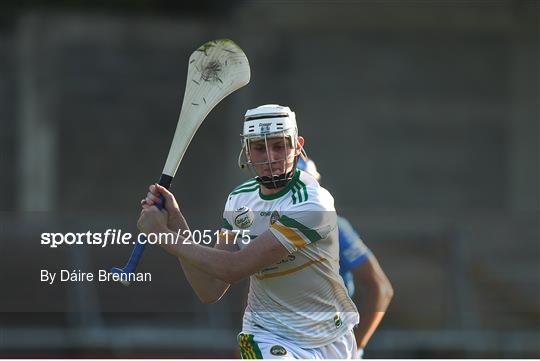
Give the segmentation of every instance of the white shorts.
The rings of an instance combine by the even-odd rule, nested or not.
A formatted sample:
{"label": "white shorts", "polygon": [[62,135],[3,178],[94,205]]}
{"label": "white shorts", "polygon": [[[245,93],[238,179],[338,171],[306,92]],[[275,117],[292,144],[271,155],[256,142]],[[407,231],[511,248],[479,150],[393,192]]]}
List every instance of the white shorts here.
{"label": "white shorts", "polygon": [[314,348],[302,348],[289,341],[274,335],[263,334],[263,335],[240,333],[238,339],[242,359],[355,359],[357,353],[355,336],[352,329],[335,341],[325,346]]}

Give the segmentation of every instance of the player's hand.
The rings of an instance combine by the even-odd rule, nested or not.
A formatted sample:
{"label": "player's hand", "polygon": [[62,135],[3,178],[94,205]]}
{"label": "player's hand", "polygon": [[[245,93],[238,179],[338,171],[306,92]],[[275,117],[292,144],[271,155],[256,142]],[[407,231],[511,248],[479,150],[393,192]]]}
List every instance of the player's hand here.
{"label": "player's hand", "polygon": [[151,207],[161,203],[160,194],[164,199],[164,208],[168,214],[167,227],[172,230],[176,231],[180,229],[182,224],[182,218],[179,206],[173,194],[165,188],[158,184],[153,184],[149,186],[149,191],[146,197],[141,201],[141,205],[143,209]]}
{"label": "player's hand", "polygon": [[[150,190],[147,194],[146,198],[142,199],[141,202],[141,206],[144,208],[153,206],[157,205],[161,203],[159,188],[160,187],[164,189],[166,189],[160,186],[156,183],[157,184],[151,184],[148,189]],[[165,202],[165,208],[167,208],[169,202]]]}
{"label": "player's hand", "polygon": [[153,233],[161,233],[170,231],[167,229],[168,212],[164,209],[159,210],[157,207],[152,207],[148,206],[142,210],[137,224],[138,229],[142,232],[146,234]]}

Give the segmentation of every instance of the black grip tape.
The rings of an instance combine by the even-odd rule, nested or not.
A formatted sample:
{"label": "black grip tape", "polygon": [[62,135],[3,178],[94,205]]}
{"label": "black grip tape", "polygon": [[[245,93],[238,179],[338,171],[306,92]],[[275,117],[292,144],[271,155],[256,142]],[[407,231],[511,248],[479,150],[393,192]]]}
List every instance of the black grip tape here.
{"label": "black grip tape", "polygon": [[170,176],[165,174],[162,174],[159,180],[158,184],[168,189],[170,188],[171,183],[173,179],[174,178]]}

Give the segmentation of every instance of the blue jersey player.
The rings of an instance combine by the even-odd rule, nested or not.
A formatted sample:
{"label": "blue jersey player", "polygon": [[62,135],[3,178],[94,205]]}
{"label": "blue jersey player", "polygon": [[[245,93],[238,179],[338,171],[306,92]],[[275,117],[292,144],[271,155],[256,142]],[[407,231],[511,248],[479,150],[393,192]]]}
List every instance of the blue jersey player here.
{"label": "blue jersey player", "polygon": [[348,220],[343,217],[338,217],[339,242],[340,248],[339,254],[340,258],[340,272],[351,298],[355,292],[354,277],[352,271],[363,264],[369,259],[370,251],[361,239],[359,235],[352,226]]}
{"label": "blue jersey player", "polygon": [[[355,334],[360,357],[362,357],[364,349],[383,317],[393,295],[393,290],[389,281],[374,255],[370,251],[348,220],[338,216],[340,272],[350,296],[354,300],[358,307],[360,315],[360,323],[355,330]],[[319,181],[320,175],[317,170],[315,163],[311,159],[306,160],[299,158],[297,167],[313,175]]]}

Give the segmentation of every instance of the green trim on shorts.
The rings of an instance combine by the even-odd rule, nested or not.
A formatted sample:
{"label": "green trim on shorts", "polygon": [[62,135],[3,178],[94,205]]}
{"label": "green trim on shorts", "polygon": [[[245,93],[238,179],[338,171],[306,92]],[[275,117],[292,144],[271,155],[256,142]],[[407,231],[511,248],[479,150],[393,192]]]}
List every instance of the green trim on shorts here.
{"label": "green trim on shorts", "polygon": [[240,333],[237,338],[240,349],[242,359],[263,359],[261,351],[258,345],[254,340],[254,336],[250,334]]}

